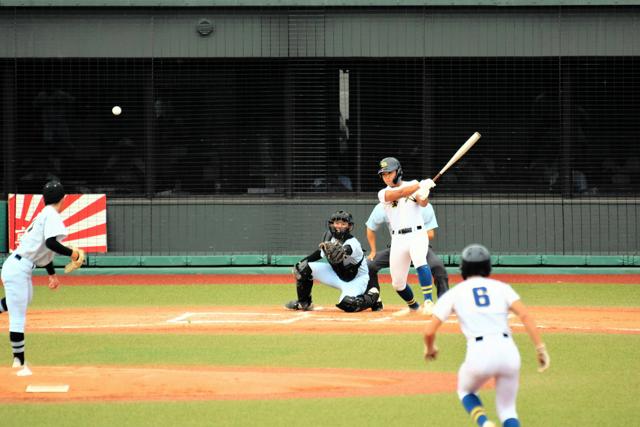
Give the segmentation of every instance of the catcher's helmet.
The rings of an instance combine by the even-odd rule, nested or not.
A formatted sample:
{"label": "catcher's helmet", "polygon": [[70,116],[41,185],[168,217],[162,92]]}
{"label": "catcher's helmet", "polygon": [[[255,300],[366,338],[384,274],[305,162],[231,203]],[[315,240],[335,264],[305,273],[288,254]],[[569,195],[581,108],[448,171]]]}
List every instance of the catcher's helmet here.
{"label": "catcher's helmet", "polygon": [[462,277],[466,280],[468,277],[475,276],[489,277],[491,270],[491,257],[489,251],[485,246],[478,244],[471,244],[463,249],[461,256],[461,261],[460,268]]}
{"label": "catcher's helmet", "polygon": [[55,180],[51,180],[46,183],[43,188],[42,193],[44,200],[44,204],[48,205],[57,203],[62,200],[65,195],[64,189],[60,181]]}
{"label": "catcher's helmet", "polygon": [[378,175],[380,175],[384,172],[388,172],[397,171],[396,177],[394,179],[394,184],[397,184],[400,179],[402,178],[403,172],[401,165],[398,159],[392,157],[388,157],[381,160],[379,166],[380,164],[380,168],[378,171]]}
{"label": "catcher's helmet", "polygon": [[[339,240],[343,241],[347,239],[353,229],[354,224],[352,214],[348,212],[343,210],[339,210],[333,214],[328,221],[328,226],[332,236]],[[344,230],[338,230],[334,227],[333,222],[340,220],[348,223],[350,225]]]}

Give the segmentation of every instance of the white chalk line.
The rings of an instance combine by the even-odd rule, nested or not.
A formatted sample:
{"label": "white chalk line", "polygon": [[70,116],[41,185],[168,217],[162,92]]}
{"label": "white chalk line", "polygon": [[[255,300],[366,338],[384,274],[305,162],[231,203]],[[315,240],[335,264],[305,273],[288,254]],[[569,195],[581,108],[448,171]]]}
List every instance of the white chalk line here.
{"label": "white chalk line", "polygon": [[[57,329],[65,330],[125,328],[130,329],[140,329],[172,326],[199,325],[225,325],[234,324],[239,325],[262,324],[284,325],[302,322],[339,323],[392,324],[403,324],[408,325],[423,324],[430,319],[426,317],[414,318],[399,318],[391,316],[368,318],[361,315],[327,316],[321,313],[322,309],[313,311],[299,312],[285,311],[281,313],[247,312],[214,311],[200,312],[186,312],[169,319],[146,323],[130,323],[71,325],[33,327],[29,328],[46,330]],[[640,333],[640,328],[608,327],[597,327],[562,325],[546,325],[540,322],[537,326],[541,329],[561,329],[581,331]],[[456,317],[448,319],[445,323],[450,324],[458,324]],[[510,323],[515,327],[525,327],[520,323]]]}

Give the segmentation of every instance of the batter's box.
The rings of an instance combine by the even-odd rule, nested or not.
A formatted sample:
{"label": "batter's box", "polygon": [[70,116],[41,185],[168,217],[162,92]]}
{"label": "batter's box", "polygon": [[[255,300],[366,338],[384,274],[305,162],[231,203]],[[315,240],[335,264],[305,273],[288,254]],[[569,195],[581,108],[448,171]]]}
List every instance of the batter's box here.
{"label": "batter's box", "polygon": [[177,317],[167,320],[167,323],[174,324],[291,324],[308,317],[308,313],[304,312],[294,313],[290,312],[276,313],[250,312],[209,311],[207,312],[187,312]]}

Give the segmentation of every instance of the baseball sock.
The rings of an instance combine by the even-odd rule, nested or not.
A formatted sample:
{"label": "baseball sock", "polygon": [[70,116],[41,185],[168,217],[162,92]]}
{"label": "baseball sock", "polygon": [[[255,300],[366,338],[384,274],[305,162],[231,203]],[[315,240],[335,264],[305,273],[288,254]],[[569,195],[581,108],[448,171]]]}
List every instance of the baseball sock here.
{"label": "baseball sock", "polygon": [[417,271],[421,289],[425,301],[433,301],[433,284],[431,271],[429,265],[424,265],[417,268]]}
{"label": "baseball sock", "polygon": [[486,415],[486,412],[480,400],[477,395],[473,394],[468,394],[462,399],[462,403],[467,412],[468,412],[476,423],[481,427],[488,419]]}
{"label": "baseball sock", "polygon": [[8,311],[8,308],[6,302],[6,298],[2,298],[2,300],[0,300],[0,313]]}
{"label": "baseball sock", "polygon": [[21,365],[24,365],[25,358],[24,355],[25,346],[24,333],[20,332],[10,332],[10,339],[13,351],[13,356],[20,361]]}
{"label": "baseball sock", "polygon": [[509,418],[503,422],[503,427],[520,427],[520,424],[518,419],[514,418]]}
{"label": "baseball sock", "polygon": [[400,296],[403,300],[405,300],[410,308],[415,310],[419,308],[419,303],[416,302],[412,291],[409,285],[407,284],[403,290],[397,291],[396,291]]}

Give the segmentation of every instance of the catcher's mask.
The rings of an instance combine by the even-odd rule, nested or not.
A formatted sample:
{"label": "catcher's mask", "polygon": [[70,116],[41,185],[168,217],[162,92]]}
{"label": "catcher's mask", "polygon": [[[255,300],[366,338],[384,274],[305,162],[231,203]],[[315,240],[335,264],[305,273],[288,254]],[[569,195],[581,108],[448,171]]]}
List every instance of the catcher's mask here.
{"label": "catcher's mask", "polygon": [[59,181],[55,180],[51,180],[46,183],[43,188],[42,193],[44,200],[44,204],[48,205],[57,203],[62,200],[65,195],[64,189],[62,185]]}
{"label": "catcher's mask", "polygon": [[[354,224],[352,215],[348,212],[341,210],[334,213],[330,218],[328,222],[328,227],[333,237],[341,241],[345,241],[353,229]],[[348,223],[349,225],[346,229],[342,230],[335,229],[334,222],[336,221],[343,221]]]}
{"label": "catcher's mask", "polygon": [[403,172],[401,165],[398,159],[392,157],[388,157],[381,160],[379,166],[380,164],[380,168],[378,171],[378,175],[394,171],[398,171],[393,181],[394,184],[397,184],[400,179],[402,178]]}
{"label": "catcher's mask", "polygon": [[466,280],[468,277],[475,276],[489,277],[491,270],[491,259],[489,251],[485,246],[478,244],[471,244],[463,249],[461,256],[461,261],[460,268],[462,277]]}

